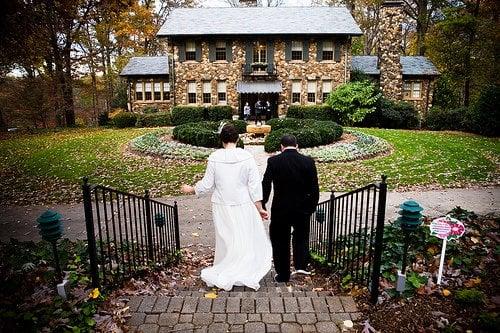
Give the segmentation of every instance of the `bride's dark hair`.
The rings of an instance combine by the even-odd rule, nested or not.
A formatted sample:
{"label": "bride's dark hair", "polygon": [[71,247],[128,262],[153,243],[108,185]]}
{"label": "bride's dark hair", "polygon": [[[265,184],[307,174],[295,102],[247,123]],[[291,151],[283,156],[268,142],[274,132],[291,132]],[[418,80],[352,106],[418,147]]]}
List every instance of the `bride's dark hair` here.
{"label": "bride's dark hair", "polygon": [[222,129],[220,135],[221,140],[223,143],[227,143],[232,142],[230,143],[235,143],[237,142],[239,137],[236,129],[233,125],[229,124],[226,124]]}

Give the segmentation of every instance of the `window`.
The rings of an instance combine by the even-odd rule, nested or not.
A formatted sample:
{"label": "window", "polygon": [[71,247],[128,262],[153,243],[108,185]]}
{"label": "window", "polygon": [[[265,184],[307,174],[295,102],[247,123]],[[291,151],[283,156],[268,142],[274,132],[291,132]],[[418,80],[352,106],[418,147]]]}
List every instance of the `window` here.
{"label": "window", "polygon": [[170,100],[170,84],[167,82],[163,82],[163,100]]}
{"label": "window", "polygon": [[218,103],[221,104],[227,104],[226,95],[226,82],[224,81],[219,81],[217,84],[217,89]]}
{"label": "window", "polygon": [[308,103],[316,103],[316,81],[308,81],[307,88],[307,99]]}
{"label": "window", "polygon": [[208,80],[207,82],[203,82],[203,103],[206,104],[211,104],[211,84]]}
{"label": "window", "polygon": [[292,102],[293,104],[298,103],[300,104],[301,86],[301,82],[299,81],[293,81],[292,84]]}
{"label": "window", "polygon": [[253,62],[256,63],[265,63],[267,62],[266,57],[266,45],[259,42],[258,42],[254,44],[253,51]]}
{"label": "window", "polygon": [[303,43],[300,41],[292,41],[291,58],[293,60],[303,60]]}
{"label": "window", "polygon": [[323,42],[322,59],[325,60],[333,60],[334,50],[334,46],[332,41],[325,41]]}
{"label": "window", "polygon": [[143,100],[143,83],[141,82],[137,82],[135,85],[136,100]]}
{"label": "window", "polygon": [[328,96],[332,90],[332,86],[331,81],[323,81],[322,84],[322,102],[325,103],[328,97]]}
{"label": "window", "polygon": [[193,41],[187,41],[186,44],[185,55],[185,59],[188,60],[196,60],[196,43]]}
{"label": "window", "polygon": [[188,103],[191,104],[196,104],[196,82],[192,81],[190,81],[189,80],[187,89],[188,91]]}
{"label": "window", "polygon": [[144,85],[145,96],[145,100],[152,100],[152,83],[150,82],[146,82]]}
{"label": "window", "polygon": [[422,96],[422,82],[418,81],[405,81],[404,84],[403,89],[404,99],[420,99]]}
{"label": "window", "polygon": [[217,41],[215,47],[216,45],[215,55],[215,59],[218,60],[227,60],[226,57],[226,42],[224,41]]}
{"label": "window", "polygon": [[153,96],[154,94],[154,100],[161,100],[161,82],[155,82],[153,87],[154,89]]}

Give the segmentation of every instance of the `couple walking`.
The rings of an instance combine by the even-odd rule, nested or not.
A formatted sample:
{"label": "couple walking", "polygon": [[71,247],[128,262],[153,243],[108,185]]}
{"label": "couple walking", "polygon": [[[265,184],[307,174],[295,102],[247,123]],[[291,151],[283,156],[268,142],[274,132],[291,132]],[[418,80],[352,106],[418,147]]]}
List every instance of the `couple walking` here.
{"label": "couple walking", "polygon": [[[221,130],[220,137],[224,148],[216,151],[210,155],[204,177],[195,186],[183,185],[181,189],[184,193],[196,193],[197,195],[212,191],[212,207],[216,238],[215,254],[213,266],[203,269],[200,276],[207,285],[229,290],[234,286],[247,286],[256,290],[260,287],[259,282],[271,268],[271,258],[273,258],[276,272],[275,281],[286,282],[290,277],[290,244],[291,232],[293,228],[293,254],[295,273],[309,274],[306,269],[308,257],[309,217],[314,211],[319,199],[319,189],[316,169],[313,159],[299,154],[296,139],[293,135],[285,135],[281,140],[281,154],[269,158],[262,182],[255,160],[250,153],[235,146],[238,139],[237,130],[231,125],[226,125]],[[270,241],[262,221],[270,218],[266,206],[272,186],[275,190],[271,208]]]}

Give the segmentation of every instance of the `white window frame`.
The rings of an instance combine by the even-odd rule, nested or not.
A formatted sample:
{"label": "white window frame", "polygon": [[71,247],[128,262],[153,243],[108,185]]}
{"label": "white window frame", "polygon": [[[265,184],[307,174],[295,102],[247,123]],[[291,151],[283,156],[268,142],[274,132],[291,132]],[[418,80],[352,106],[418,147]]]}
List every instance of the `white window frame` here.
{"label": "white window frame", "polygon": [[[291,48],[291,60],[293,60],[298,61],[303,60],[303,42],[301,41],[292,41]],[[295,52],[300,52],[300,58],[298,57],[294,57]]]}
{"label": "white window frame", "polygon": [[[196,104],[197,102],[196,82],[194,81],[188,81],[187,86],[187,104]],[[190,102],[190,94],[194,94],[195,100],[194,102]]]}
{"label": "white window frame", "polygon": [[[202,89],[203,95],[202,94],[203,104],[210,104],[212,103],[211,98],[212,100],[211,91],[211,82],[209,81],[204,81],[202,85]],[[208,101],[209,102],[205,101],[206,94],[210,95],[209,96]]]}
{"label": "white window frame", "polygon": [[322,82],[322,102],[325,103],[328,96],[331,93],[332,89],[332,81],[330,80],[325,80],[323,81]]}
{"label": "white window frame", "polygon": [[[196,60],[196,42],[192,40],[188,40],[185,44],[185,59],[189,61],[193,61]],[[194,57],[190,56],[189,58],[187,53],[194,54]]]}
{"label": "white window frame", "polygon": [[[162,100],[170,100],[170,83],[168,82],[162,82]],[[169,98],[166,98],[167,97]]]}
{"label": "white window frame", "polygon": [[[292,80],[291,95],[291,103],[294,104],[300,104],[301,102],[301,91],[302,89],[300,80],[294,80],[293,82]],[[298,101],[294,101],[294,94],[298,94]]]}
{"label": "white window frame", "polygon": [[222,40],[217,40],[215,43],[215,60],[218,61],[223,61],[227,60],[226,57],[227,45],[226,41]]}
{"label": "white window frame", "polygon": [[[309,80],[311,81],[307,81],[307,103],[310,104],[316,104],[317,98],[317,81],[313,80]],[[309,96],[310,98],[310,94],[314,94],[314,101],[310,101]]]}
{"label": "white window frame", "polygon": [[[330,61],[334,60],[334,45],[333,41],[323,41],[322,56],[322,60]],[[331,52],[331,60],[330,57],[325,57],[325,52]],[[326,59],[327,58],[329,59]]]}
{"label": "white window frame", "polygon": [[[153,84],[153,100],[156,101],[161,101],[162,99],[162,87],[160,86],[163,84],[159,81],[155,81]],[[159,97],[160,98],[156,99],[156,94],[159,93]]]}
{"label": "white window frame", "polygon": [[[135,85],[135,100],[139,101],[143,101],[144,99],[144,95],[143,82],[136,82]],[[141,93],[142,98],[138,99],[137,96],[138,93]]]}
{"label": "white window frame", "polygon": [[[218,81],[217,84],[217,96],[218,104],[221,105],[227,105],[227,86],[226,81]],[[220,94],[224,94],[224,99],[221,99],[222,95]]]}
{"label": "white window frame", "polygon": [[[152,101],[153,99],[153,83],[151,82],[144,82],[144,100],[147,101]],[[150,94],[150,98],[147,98],[147,94],[149,93]]]}

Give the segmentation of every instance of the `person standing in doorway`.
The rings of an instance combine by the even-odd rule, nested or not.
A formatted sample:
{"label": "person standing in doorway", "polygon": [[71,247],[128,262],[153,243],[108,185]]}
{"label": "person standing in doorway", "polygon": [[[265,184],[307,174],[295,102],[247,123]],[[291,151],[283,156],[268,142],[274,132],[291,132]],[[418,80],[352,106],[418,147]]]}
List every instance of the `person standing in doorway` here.
{"label": "person standing in doorway", "polygon": [[261,115],[263,110],[263,104],[259,97],[255,105],[255,125],[257,125],[257,120],[262,125]]}
{"label": "person standing in doorway", "polygon": [[246,102],[243,110],[244,118],[245,121],[247,121],[250,116],[251,111],[251,107],[250,107],[248,102]]}
{"label": "person standing in doorway", "polygon": [[274,279],[278,282],[287,282],[290,277],[290,244],[291,232],[293,228],[293,255],[295,271],[291,274],[310,274],[307,270],[309,255],[309,222],[311,214],[315,211],[319,200],[319,187],[316,167],[313,159],[299,153],[296,137],[292,135],[284,135],[281,140],[281,154],[268,158],[267,167],[262,181],[263,191],[263,209],[269,199],[271,187],[275,189],[271,209],[270,235],[273,252],[274,265],[277,273]]}

